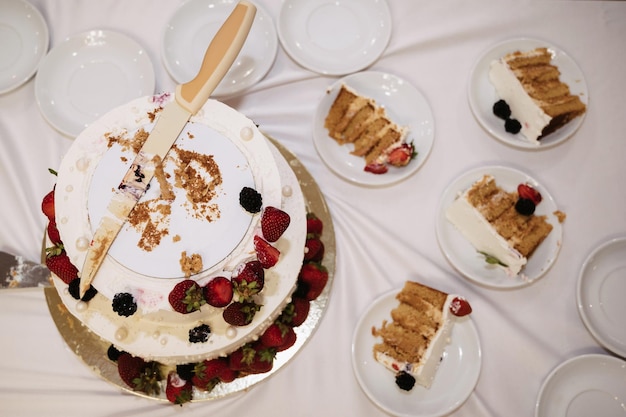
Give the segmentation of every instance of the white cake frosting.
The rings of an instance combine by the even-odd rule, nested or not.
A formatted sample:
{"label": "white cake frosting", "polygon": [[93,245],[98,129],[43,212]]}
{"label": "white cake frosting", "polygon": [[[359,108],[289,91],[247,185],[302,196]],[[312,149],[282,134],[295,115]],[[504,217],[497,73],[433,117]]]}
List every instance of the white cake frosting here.
{"label": "white cake frosting", "polygon": [[438,318],[439,326],[432,337],[425,352],[418,363],[411,363],[399,361],[388,355],[382,352],[375,351],[375,359],[391,371],[395,373],[403,371],[413,376],[418,384],[423,386],[429,388],[434,380],[446,347],[450,342],[450,337],[456,317],[450,312],[450,305],[455,297],[454,295],[447,295],[442,311],[433,308],[432,315]]}
{"label": "white cake frosting", "polygon": [[[156,243],[142,244],[141,229],[128,224],[121,230],[93,281],[99,295],[87,303],[77,301],[68,293],[66,284],[56,277],[55,284],[67,309],[96,334],[113,343],[121,350],[166,364],[176,364],[225,355],[258,336],[275,319],[290,300],[302,262],[306,230],[306,214],[303,196],[296,177],[286,161],[248,118],[218,101],[210,100],[192,117],[162,165],[175,198],[170,201],[162,201],[159,181],[155,178],[140,202],[150,208],[148,222],[162,233]],[[91,237],[107,204],[135,154],[136,133],[142,129],[149,133],[162,107],[174,98],[170,94],[139,98],[110,112],[88,127],[76,140],[62,161],[55,190],[55,205],[57,226],[70,260],[80,269],[83,264]],[[244,185],[254,188],[262,195],[263,205],[282,208],[292,217],[287,231],[273,245],[280,250],[279,263],[265,271],[265,286],[255,301],[262,306],[251,324],[241,327],[229,326],[222,318],[222,309],[204,305],[200,311],[184,315],[173,311],[167,297],[175,284],[185,278],[180,263],[181,253],[202,255],[203,271],[190,277],[202,285],[216,276],[230,277],[232,270],[240,263],[255,258],[253,237],[260,234],[260,214],[247,213],[239,204],[239,192]],[[203,179],[215,194],[210,203],[199,206],[186,195],[176,171],[186,155],[209,155],[219,168],[219,175],[201,169],[197,158],[191,158],[187,167]],[[121,317],[111,309],[111,299],[119,292],[132,293],[139,310],[131,317]],[[189,343],[189,330],[201,324],[209,324],[211,333],[206,343]]]}
{"label": "white cake frosting", "polygon": [[[527,262],[527,258],[520,253],[503,237],[499,234],[496,230],[478,210],[469,202],[467,197],[471,187],[470,187],[451,204],[446,211],[446,217],[463,235],[474,247],[477,251],[490,256],[498,260],[501,266],[507,270],[511,275],[517,275],[521,269]],[[486,178],[488,180],[494,177],[487,175]]]}
{"label": "white cake frosting", "polygon": [[544,128],[549,124],[552,119],[533,99],[526,91],[521,83],[505,61],[504,57],[491,62],[490,66],[489,75],[490,81],[495,88],[498,96],[508,104],[514,117],[521,123],[521,132],[526,139],[531,143],[538,146],[540,143],[538,139],[541,135]]}

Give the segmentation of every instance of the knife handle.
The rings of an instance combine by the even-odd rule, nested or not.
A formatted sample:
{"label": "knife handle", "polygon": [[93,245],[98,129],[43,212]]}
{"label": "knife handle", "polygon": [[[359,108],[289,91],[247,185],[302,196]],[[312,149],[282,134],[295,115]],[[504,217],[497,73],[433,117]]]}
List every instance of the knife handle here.
{"label": "knife handle", "polygon": [[193,80],[177,86],[176,91],[176,99],[178,103],[192,114],[196,113],[204,104],[232,65],[240,51],[247,37],[256,13],[256,6],[244,0],[239,2],[216,34],[207,49],[199,72]]}

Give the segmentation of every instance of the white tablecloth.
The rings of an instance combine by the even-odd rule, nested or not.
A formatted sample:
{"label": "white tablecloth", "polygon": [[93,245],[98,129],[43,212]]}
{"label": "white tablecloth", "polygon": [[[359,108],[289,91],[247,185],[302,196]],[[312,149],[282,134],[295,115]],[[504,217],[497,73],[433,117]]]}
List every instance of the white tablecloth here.
{"label": "white tablecloth", "polygon": [[[612,354],[595,342],[579,317],[576,302],[576,281],[583,260],[597,244],[626,231],[626,150],[623,95],[626,91],[626,2],[435,1],[389,0],[393,22],[392,37],[383,55],[368,70],[386,71],[404,78],[420,90],[431,105],[435,122],[435,141],[430,157],[416,174],[393,187],[371,188],[354,185],[332,174],[317,154],[311,136],[314,110],[327,89],[338,77],[322,76],[298,66],[281,47],[268,75],[250,90],[224,101],[256,121],[261,128],[295,153],[318,182],[330,208],[336,230],[337,268],[329,307],[315,335],[291,363],[265,382],[242,394],[222,400],[175,407],[120,392],[86,368],[65,345],[52,322],[41,290],[5,290],[0,293],[0,415],[5,416],[232,416],[242,415],[305,416],[385,416],[366,396],[357,383],[351,364],[351,339],[357,320],[376,296],[413,278],[445,290],[465,295],[474,306],[473,319],[480,336],[483,360],[481,373],[475,391],[453,416],[532,416],[540,386],[550,371],[564,360],[586,353]],[[550,192],[566,216],[561,251],[552,269],[539,281],[515,291],[482,288],[461,277],[446,260],[438,245],[434,222],[441,193],[454,178],[470,168],[493,163],[516,167],[536,177]],[[478,56],[496,42],[522,36],[544,39],[568,52],[582,69],[589,88],[589,108],[583,124],[574,137],[559,146],[539,151],[524,151],[501,144],[480,127],[468,106],[468,78]],[[38,261],[46,221],[40,210],[40,201],[56,181],[46,168],[56,168],[73,141],[55,131],[43,118],[35,101],[34,79],[0,98],[0,249]],[[120,31],[144,45],[156,71],[156,91],[171,91],[175,84],[163,66],[160,53],[162,30],[180,2],[168,0],[132,1],[30,0],[42,13],[50,28],[50,45],[52,49],[67,37],[94,28]],[[282,4],[279,0],[259,0],[276,20]]]}

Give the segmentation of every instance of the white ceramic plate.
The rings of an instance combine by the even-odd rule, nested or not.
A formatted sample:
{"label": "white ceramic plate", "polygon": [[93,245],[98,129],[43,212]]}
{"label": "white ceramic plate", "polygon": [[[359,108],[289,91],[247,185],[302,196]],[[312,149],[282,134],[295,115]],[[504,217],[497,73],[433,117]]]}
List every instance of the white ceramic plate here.
{"label": "white ceramic plate", "polygon": [[47,52],[49,44],[49,33],[47,25],[40,12],[28,2],[23,0],[3,0],[0,4],[0,59],[0,94],[6,93],[18,87],[27,81],[34,75],[41,60]]}
{"label": "white ceramic plate", "polygon": [[481,371],[481,348],[477,331],[470,317],[466,316],[457,322],[453,328],[450,344],[446,347],[443,358],[432,385],[427,389],[416,384],[411,391],[403,391],[395,384],[395,375],[374,359],[372,349],[377,340],[371,333],[372,326],[380,326],[384,320],[391,321],[390,312],[398,303],[395,296],[402,289],[395,289],[384,294],[375,300],[360,319],[353,335],[352,350],[352,364],[355,375],[361,387],[371,401],[388,413],[398,416],[431,417],[447,415],[461,406],[473,391]]}
{"label": "white ceramic plate", "polygon": [[[536,180],[524,172],[506,166],[485,166],[470,170],[454,180],[445,190],[440,201],[436,226],[436,232],[441,250],[452,265],[463,275],[474,282],[491,288],[515,288],[527,285],[542,277],[549,269],[555,261],[560,250],[562,239],[562,226],[554,212],[558,209],[554,200],[548,191]],[[547,220],[554,228],[531,256],[525,266],[517,276],[511,276],[500,266],[487,264],[483,255],[479,254],[476,250],[447,219],[445,213],[447,209],[457,197],[485,174],[491,174],[501,188],[511,191],[515,191],[520,183],[528,183],[541,193],[543,199],[536,208],[535,215],[547,215]]]}
{"label": "white ceramic plate", "polygon": [[[174,80],[179,84],[187,82],[195,77],[200,67],[207,48],[217,32],[236,5],[235,0],[191,0],[182,4],[169,21],[164,32],[162,42],[162,56],[165,67]],[[256,4],[257,10],[254,21],[246,41],[232,66],[211,96],[217,97],[233,95],[255,84],[263,79],[272,66],[278,49],[278,41],[275,27],[271,17],[260,5]]]}
{"label": "white ceramic plate", "polygon": [[578,279],[577,298],[579,313],[586,327],[598,342],[608,349],[622,357],[626,357],[626,304],[624,300],[626,293],[626,237],[616,237],[605,242],[593,250],[584,262]]}
{"label": "white ceramic plate", "polygon": [[499,98],[488,77],[490,63],[506,54],[521,50],[529,50],[539,47],[547,47],[553,56],[552,63],[558,67],[561,73],[560,80],[569,85],[572,95],[579,95],[582,102],[588,105],[588,92],[586,82],[582,72],[573,59],[563,51],[547,42],[534,39],[520,38],[505,41],[494,45],[479,58],[470,76],[468,93],[469,103],[473,113],[481,126],[494,137],[502,142],[517,148],[528,149],[545,149],[561,143],[570,138],[583,122],[585,115],[577,118],[558,130],[540,140],[540,146],[527,141],[521,133],[515,134],[507,133],[504,128],[504,121],[493,114],[492,107]]}
{"label": "white ceramic plate", "polygon": [[300,65],[310,70],[327,75],[343,75],[364,69],[378,59],[385,49],[391,36],[391,17],[389,7],[386,0],[284,0],[278,19],[278,36],[285,51]]}
{"label": "white ceramic plate", "polygon": [[589,354],[579,356],[565,361],[552,371],[544,382],[540,390],[535,409],[535,417],[553,417],[557,416],[568,417],[611,417],[626,416],[624,405],[626,401],[626,361],[607,355]]}
{"label": "white ceramic plate", "polygon": [[[337,81],[326,91],[317,108],[314,121],[313,138],[316,149],[322,159],[332,171],[344,179],[361,185],[380,186],[393,184],[410,176],[424,163],[430,152],[434,141],[434,120],[430,106],[423,95],[414,86],[397,76],[385,73],[369,71],[350,75]],[[360,94],[374,99],[378,105],[384,106],[390,118],[399,125],[408,127],[409,131],[407,141],[413,143],[418,154],[407,166],[398,168],[391,166],[386,174],[374,174],[364,171],[365,163],[364,158],[352,155],[353,144],[340,145],[328,135],[324,122],[329,110],[343,84],[346,84]]]}
{"label": "white ceramic plate", "polygon": [[35,94],[40,110],[47,121],[60,132],[70,137],[75,137],[88,125],[112,109],[137,97],[153,94],[155,86],[155,77],[152,63],[145,49],[129,37],[119,33],[105,30],[93,30],[70,37],[51,50],[41,63],[35,82]]}

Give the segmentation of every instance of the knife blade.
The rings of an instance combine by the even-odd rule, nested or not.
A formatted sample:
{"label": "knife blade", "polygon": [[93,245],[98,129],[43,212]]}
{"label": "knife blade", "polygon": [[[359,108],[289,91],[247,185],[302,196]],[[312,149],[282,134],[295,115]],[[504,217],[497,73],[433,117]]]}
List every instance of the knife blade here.
{"label": "knife blade", "polygon": [[51,285],[51,274],[49,270],[45,265],[30,261],[21,256],[17,256],[0,250],[0,288],[15,288],[38,287],[46,287]]}
{"label": "knife blade", "polygon": [[163,160],[190,118],[202,107],[234,62],[247,37],[256,13],[256,6],[246,1],[240,1],[213,38],[206,51],[200,70],[194,79],[176,87],[175,100],[167,104],[162,111],[153,129],[123,178],[108,206],[106,211],[99,224],[90,243],[84,263],[80,273],[80,296],[84,295],[94,278],[109,249],[135,205],[145,192],[158,164]]}

